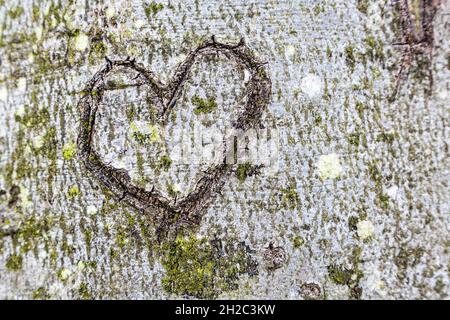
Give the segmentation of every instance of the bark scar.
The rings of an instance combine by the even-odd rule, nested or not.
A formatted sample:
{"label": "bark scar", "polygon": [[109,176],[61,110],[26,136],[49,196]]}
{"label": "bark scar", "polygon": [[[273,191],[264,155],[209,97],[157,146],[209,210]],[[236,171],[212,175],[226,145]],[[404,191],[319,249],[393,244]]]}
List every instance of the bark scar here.
{"label": "bark scar", "polygon": [[95,128],[96,113],[102,100],[104,91],[112,89],[106,85],[105,79],[107,75],[113,74],[119,70],[127,69],[136,72],[139,79],[139,85],[147,84],[156,95],[162,106],[157,120],[164,124],[168,119],[168,115],[181,95],[185,82],[189,78],[191,69],[195,62],[208,55],[215,54],[221,54],[241,68],[249,71],[251,75],[249,82],[246,88],[247,102],[244,110],[233,125],[237,133],[260,125],[262,114],[266,109],[271,99],[271,80],[266,69],[267,64],[257,60],[252,52],[246,45],[242,38],[236,46],[219,42],[213,37],[200,44],[195,50],[190,52],[184,61],[179,64],[171,81],[165,85],[156,78],[153,73],[129,57],[124,60],[113,60],[106,58],[106,63],[93,77],[86,85],[85,94],[79,101],[78,106],[81,114],[81,118],[77,142],[78,148],[78,155],[88,171],[92,174],[118,199],[151,216],[156,225],[158,239],[177,233],[180,228],[199,226],[204,211],[212,201],[215,195],[219,194],[227,178],[232,172],[232,167],[225,162],[227,153],[232,150],[225,150],[222,163],[208,168],[197,182],[193,191],[182,198],[174,199],[169,199],[153,186],[152,190],[148,191],[133,184],[129,175],[126,171],[118,169],[104,162],[92,144],[92,135]]}

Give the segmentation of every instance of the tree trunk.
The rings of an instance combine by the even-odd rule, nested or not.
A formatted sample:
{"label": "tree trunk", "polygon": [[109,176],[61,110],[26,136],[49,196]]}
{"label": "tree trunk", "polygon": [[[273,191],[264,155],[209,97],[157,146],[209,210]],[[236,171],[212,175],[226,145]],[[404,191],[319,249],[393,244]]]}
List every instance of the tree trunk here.
{"label": "tree trunk", "polygon": [[[152,2],[127,0],[113,2],[37,0],[29,3],[0,0],[0,299],[126,299],[199,298],[358,299],[396,298],[423,299],[449,298],[449,205],[448,172],[449,6],[447,1],[409,0],[305,1],[165,1]],[[218,155],[218,163],[207,162],[207,153]],[[216,131],[222,144],[213,144]],[[245,158],[245,154],[255,154],[258,159]]]}

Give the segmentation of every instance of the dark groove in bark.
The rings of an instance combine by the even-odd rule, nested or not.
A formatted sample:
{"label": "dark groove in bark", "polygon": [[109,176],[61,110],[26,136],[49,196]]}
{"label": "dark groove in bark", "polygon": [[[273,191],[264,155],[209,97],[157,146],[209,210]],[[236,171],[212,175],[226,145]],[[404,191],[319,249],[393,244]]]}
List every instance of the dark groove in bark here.
{"label": "dark groove in bark", "polygon": [[[434,27],[433,25],[436,13],[441,3],[441,0],[420,0],[420,28],[416,28],[412,17],[410,5],[408,0],[398,0],[399,5],[398,10],[400,15],[401,41],[394,44],[404,46],[400,66],[397,72],[394,90],[389,99],[391,102],[395,100],[403,83],[408,79],[413,61],[418,61],[419,56],[423,56],[427,61],[428,67],[427,71],[429,96],[433,89],[434,78],[433,77],[433,69],[434,33]],[[414,18],[419,20],[419,17]]]}

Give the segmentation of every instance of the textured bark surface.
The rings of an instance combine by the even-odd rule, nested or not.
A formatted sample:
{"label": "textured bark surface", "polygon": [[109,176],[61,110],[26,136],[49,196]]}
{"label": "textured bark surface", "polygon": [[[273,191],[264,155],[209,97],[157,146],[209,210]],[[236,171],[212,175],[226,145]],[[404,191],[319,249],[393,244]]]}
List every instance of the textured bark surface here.
{"label": "textured bark surface", "polygon": [[[449,1],[426,0],[288,1],[110,1],[0,1],[0,298],[14,299],[203,298],[346,299],[408,298],[419,299],[449,298],[450,243],[448,129],[450,56]],[[262,61],[272,84],[270,102],[261,116],[261,129],[276,132],[271,138],[280,151],[271,166],[232,165],[220,191],[202,215],[198,226],[161,240],[152,214],[133,207],[110,192],[86,167],[77,140],[81,123],[80,99],[86,96],[87,83],[110,61],[135,61],[158,79],[158,87],[176,85],[178,67],[191,52],[213,36],[221,43],[237,44],[242,37],[257,61]],[[223,55],[213,54],[194,63],[176,102],[170,106],[165,123],[156,121],[159,109],[151,103],[159,92],[128,83],[133,77],[125,72],[111,79],[118,90],[105,90],[96,117],[93,145],[105,163],[126,172],[134,186],[151,191],[154,187],[165,199],[185,199],[210,167],[197,160],[185,163],[173,156],[182,132],[188,132],[197,126],[226,128],[244,114],[252,77]],[[206,136],[202,144],[212,144]]]}

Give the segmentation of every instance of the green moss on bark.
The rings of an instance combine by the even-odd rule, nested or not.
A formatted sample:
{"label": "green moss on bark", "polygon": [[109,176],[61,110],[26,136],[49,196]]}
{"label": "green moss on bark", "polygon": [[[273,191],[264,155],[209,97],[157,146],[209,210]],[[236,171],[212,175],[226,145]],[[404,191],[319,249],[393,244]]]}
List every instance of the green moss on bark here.
{"label": "green moss on bark", "polygon": [[237,289],[238,285],[239,276],[245,273],[252,275],[257,274],[257,263],[251,256],[247,247],[241,243],[231,243],[223,245],[222,241],[209,241],[193,237],[185,238],[179,237],[173,242],[162,245],[162,264],[166,270],[166,275],[163,280],[164,289],[168,292],[180,296],[187,296],[210,299],[216,297],[222,292]]}
{"label": "green moss on bark", "polygon": [[209,113],[216,109],[217,108],[217,104],[214,98],[210,96],[205,99],[204,99],[197,95],[194,95],[191,100],[195,107],[193,112],[197,115],[201,113]]}

